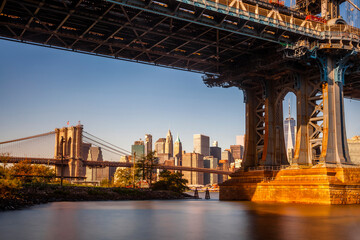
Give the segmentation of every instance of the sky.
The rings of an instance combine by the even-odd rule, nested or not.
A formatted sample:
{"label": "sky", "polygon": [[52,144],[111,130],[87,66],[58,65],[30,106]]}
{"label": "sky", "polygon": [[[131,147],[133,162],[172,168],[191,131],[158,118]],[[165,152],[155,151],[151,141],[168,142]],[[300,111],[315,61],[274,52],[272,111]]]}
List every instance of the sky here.
{"label": "sky", "polygon": [[[202,134],[210,136],[210,142],[216,140],[223,149],[235,144],[235,136],[245,134],[245,105],[243,101],[243,93],[238,89],[208,88],[202,81],[201,74],[93,56],[77,53],[0,40],[0,108],[1,112],[0,123],[0,141],[14,139],[51,131],[65,126],[68,120],[72,126],[80,121],[84,126],[84,130],[118,146],[130,150],[134,140],[144,139],[146,133],[152,134],[154,143],[159,137],[165,137],[169,128],[175,140],[178,133],[183,145],[183,149],[189,152],[193,150],[193,134]],[[360,134],[360,126],[357,122],[360,117],[360,105],[358,101],[345,100],[346,125],[348,138]],[[290,98],[292,108],[292,117],[296,116],[295,95],[289,93],[283,101],[285,118],[288,114],[288,102]]]}
{"label": "sky", "polygon": [[226,148],[235,143],[235,136],[244,134],[244,108],[242,91],[238,89],[208,88],[203,82],[200,74],[99,57],[18,43],[0,40],[0,50],[2,57],[0,61],[0,108],[2,113],[0,120],[0,141],[14,139],[50,131],[65,126],[68,120],[71,125],[75,125],[80,121],[84,126],[84,130],[118,146],[130,150],[132,143],[136,140],[143,139],[146,133],[152,134],[154,143],[158,138],[166,136],[168,129],[172,131],[174,140],[178,134],[186,151],[193,151],[193,134],[201,133],[210,136],[210,141],[217,140],[222,148]]}

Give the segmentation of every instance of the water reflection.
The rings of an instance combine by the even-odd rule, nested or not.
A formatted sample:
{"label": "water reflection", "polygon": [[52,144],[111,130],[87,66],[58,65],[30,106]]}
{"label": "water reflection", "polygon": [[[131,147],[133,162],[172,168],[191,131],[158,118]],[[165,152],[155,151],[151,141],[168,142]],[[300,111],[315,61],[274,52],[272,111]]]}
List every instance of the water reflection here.
{"label": "water reflection", "polygon": [[[221,202],[213,198],[212,200],[156,201],[88,202],[65,202],[42,205],[25,210],[0,213],[0,239],[78,239],[82,240],[109,239],[204,239],[208,240],[217,239],[267,239],[291,240],[306,239],[326,240],[341,239],[358,240],[360,235],[360,206],[329,206],[282,204],[258,204],[247,202]],[[212,198],[217,197],[213,193]]]}

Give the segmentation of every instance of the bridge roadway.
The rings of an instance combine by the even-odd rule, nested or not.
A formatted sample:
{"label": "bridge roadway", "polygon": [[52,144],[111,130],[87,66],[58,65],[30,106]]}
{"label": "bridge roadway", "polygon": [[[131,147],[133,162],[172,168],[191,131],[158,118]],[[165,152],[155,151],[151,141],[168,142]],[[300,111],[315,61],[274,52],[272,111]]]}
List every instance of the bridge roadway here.
{"label": "bridge roadway", "polygon": [[[157,169],[175,170],[184,171],[191,171],[207,173],[226,175],[229,175],[233,173],[233,171],[227,171],[215,169],[203,168],[197,168],[182,166],[171,166],[159,165],[154,167]],[[35,158],[15,157],[11,157],[5,162],[8,163],[18,163],[25,160],[29,160],[33,164],[61,165],[62,164],[66,165],[68,164],[68,160],[63,160],[63,164],[59,159],[47,158]],[[128,168],[133,166],[133,163],[106,161],[83,161],[83,162],[85,166],[94,167],[128,167]]]}

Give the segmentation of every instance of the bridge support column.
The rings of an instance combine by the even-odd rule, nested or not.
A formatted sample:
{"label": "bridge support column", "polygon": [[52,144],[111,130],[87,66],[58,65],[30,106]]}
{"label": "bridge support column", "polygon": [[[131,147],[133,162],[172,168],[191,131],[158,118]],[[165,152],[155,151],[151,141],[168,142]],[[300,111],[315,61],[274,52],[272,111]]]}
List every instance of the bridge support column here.
{"label": "bridge support column", "polygon": [[270,81],[266,84],[259,84],[259,87],[249,90],[245,90],[246,98],[246,127],[244,163],[244,167],[273,166],[288,165],[285,148],[284,137],[282,100],[276,99],[276,93],[277,89],[273,86],[273,82]]}
{"label": "bridge support column", "polygon": [[320,59],[322,69],[323,79],[324,81],[322,85],[323,103],[323,131],[322,146],[320,158],[320,162],[340,165],[341,164],[351,164],[350,155],[349,157],[348,150],[346,132],[345,126],[344,107],[343,87],[344,81],[344,76],[347,66],[347,60],[352,53],[342,57],[326,56]]}
{"label": "bridge support column", "polygon": [[262,89],[250,89],[244,91],[246,107],[246,126],[245,143],[244,160],[245,158],[244,168],[253,167],[260,165],[260,158],[261,160],[264,145],[265,123],[265,111],[264,107],[265,103]]}
{"label": "bridge support column", "polygon": [[264,149],[262,157],[262,161],[263,165],[268,166],[274,166],[287,165],[289,164],[287,158],[285,148],[284,134],[283,121],[283,112],[282,99],[277,99],[277,91],[274,81],[269,81],[267,87],[267,95],[265,101],[265,130]]}
{"label": "bridge support column", "polygon": [[319,152],[319,142],[321,145],[321,138],[319,139],[321,132],[321,124],[318,123],[322,121],[322,116],[318,116],[322,111],[322,102],[321,85],[319,80],[315,78],[315,80],[307,78],[303,75],[299,75],[299,85],[296,92],[297,100],[297,129],[295,147],[294,157],[292,166],[303,165],[313,165],[313,156],[317,155],[312,151]]}

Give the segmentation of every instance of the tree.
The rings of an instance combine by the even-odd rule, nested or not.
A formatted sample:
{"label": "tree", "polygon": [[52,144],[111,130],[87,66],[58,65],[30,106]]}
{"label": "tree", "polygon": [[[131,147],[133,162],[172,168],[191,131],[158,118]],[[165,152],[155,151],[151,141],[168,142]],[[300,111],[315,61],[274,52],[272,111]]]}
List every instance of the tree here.
{"label": "tree", "polygon": [[48,182],[52,179],[51,178],[55,176],[55,171],[54,169],[44,165],[31,164],[31,160],[25,160],[18,163],[17,163],[10,167],[7,171],[11,176],[38,176],[31,179],[32,182]]}
{"label": "tree", "polygon": [[[114,176],[114,185],[118,187],[128,187],[132,185],[133,183],[133,169],[131,168],[119,168],[121,167],[117,168],[115,173]],[[135,183],[139,181],[140,179],[140,171],[137,169],[135,169]]]}
{"label": "tree", "polygon": [[3,163],[3,170],[6,171],[6,166],[10,158],[10,154],[8,153],[1,153],[0,156],[0,162]]}
{"label": "tree", "polygon": [[159,158],[155,157],[155,151],[152,151],[145,156],[141,158],[141,159],[137,161],[136,166],[141,172],[142,178],[142,180],[146,180],[151,188],[152,183],[154,170],[155,168],[158,164],[158,159]]}
{"label": "tree", "polygon": [[172,173],[168,170],[164,170],[160,173],[159,178],[161,179],[157,182],[153,184],[153,190],[169,190],[175,192],[181,193],[189,189],[186,185],[188,182],[188,180],[182,178],[184,174],[178,173],[180,172]]}

